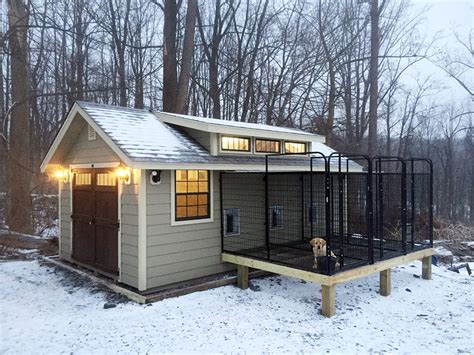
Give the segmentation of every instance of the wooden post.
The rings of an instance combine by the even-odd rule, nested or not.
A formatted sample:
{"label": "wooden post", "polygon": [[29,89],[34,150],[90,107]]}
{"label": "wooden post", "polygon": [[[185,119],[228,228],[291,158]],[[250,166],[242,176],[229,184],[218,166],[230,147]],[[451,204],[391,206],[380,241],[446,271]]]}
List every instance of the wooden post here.
{"label": "wooden post", "polygon": [[335,313],[335,285],[321,285],[322,293],[322,307],[321,312],[323,316],[327,317],[331,317],[336,314]]}
{"label": "wooden post", "polygon": [[248,287],[249,274],[249,270],[248,267],[240,265],[238,265],[237,268],[237,284],[239,288],[243,289],[247,289]]}
{"label": "wooden post", "polygon": [[422,259],[422,278],[426,280],[431,280],[432,278],[432,256],[430,255],[431,256],[427,256]]}
{"label": "wooden post", "polygon": [[391,268],[384,270],[383,269],[380,273],[380,295],[385,296],[389,296],[391,293]]}

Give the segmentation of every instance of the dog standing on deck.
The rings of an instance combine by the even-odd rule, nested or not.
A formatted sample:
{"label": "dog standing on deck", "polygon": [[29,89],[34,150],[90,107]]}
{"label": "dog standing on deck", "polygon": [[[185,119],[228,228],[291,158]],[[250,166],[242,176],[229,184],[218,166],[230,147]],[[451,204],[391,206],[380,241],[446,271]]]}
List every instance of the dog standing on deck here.
{"label": "dog standing on deck", "polygon": [[[325,256],[327,255],[326,245],[326,241],[322,238],[317,237],[312,239],[309,243],[311,244],[313,250],[314,256],[314,262],[313,269],[317,270],[319,269],[318,262],[318,257]],[[336,259],[335,268],[338,269],[340,268],[340,265],[335,254],[331,251],[330,254],[331,257]]]}

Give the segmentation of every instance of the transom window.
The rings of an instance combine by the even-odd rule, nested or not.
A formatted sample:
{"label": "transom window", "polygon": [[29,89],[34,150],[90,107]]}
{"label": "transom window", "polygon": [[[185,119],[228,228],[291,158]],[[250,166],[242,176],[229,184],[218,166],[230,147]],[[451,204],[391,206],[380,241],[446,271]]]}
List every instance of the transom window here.
{"label": "transom window", "polygon": [[306,143],[294,142],[285,142],[285,152],[288,153],[306,153]]}
{"label": "transom window", "polygon": [[256,152],[269,153],[279,153],[280,151],[280,141],[272,140],[256,139],[255,144],[255,148]]}
{"label": "transom window", "polygon": [[74,183],[76,186],[91,185],[91,173],[75,173],[74,179]]}
{"label": "transom window", "polygon": [[231,151],[245,151],[249,152],[250,150],[250,138],[240,137],[222,136],[221,139],[221,148],[222,150]]}
{"label": "transom window", "polygon": [[175,217],[176,221],[209,218],[210,216],[210,203],[209,192],[210,188],[209,171],[203,170],[176,170],[175,179]]}
{"label": "transom window", "polygon": [[116,184],[116,178],[114,173],[108,172],[110,173],[98,173],[96,176],[96,185],[99,186],[115,186]]}

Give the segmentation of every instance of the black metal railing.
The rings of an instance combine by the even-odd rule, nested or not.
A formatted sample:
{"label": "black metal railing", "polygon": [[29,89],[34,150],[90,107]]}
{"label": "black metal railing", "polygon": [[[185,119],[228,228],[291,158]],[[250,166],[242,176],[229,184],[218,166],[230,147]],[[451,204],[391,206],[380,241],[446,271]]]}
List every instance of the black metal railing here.
{"label": "black metal railing", "polygon": [[[261,172],[222,172],[220,176],[220,192],[222,251],[269,261],[301,269],[330,275],[345,270],[401,255],[433,245],[433,168],[430,160],[415,158],[410,159],[382,156],[371,158],[365,155],[334,153],[327,156],[319,151],[305,154],[274,154],[265,156],[265,170]],[[322,238],[326,243],[324,255],[315,255],[309,242],[314,238]],[[290,160],[274,162],[278,159],[290,159],[295,168],[287,172]]]}

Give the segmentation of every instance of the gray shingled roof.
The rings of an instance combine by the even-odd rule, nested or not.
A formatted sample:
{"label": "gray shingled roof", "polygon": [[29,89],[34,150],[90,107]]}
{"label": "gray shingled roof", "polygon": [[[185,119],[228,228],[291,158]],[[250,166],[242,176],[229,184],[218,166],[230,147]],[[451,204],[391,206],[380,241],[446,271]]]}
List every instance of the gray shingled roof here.
{"label": "gray shingled roof", "polygon": [[[229,155],[213,156],[195,140],[177,127],[160,121],[154,114],[145,110],[78,101],[77,103],[98,126],[107,134],[122,152],[134,162],[181,163],[226,164],[239,165],[265,165],[265,156],[239,156]],[[284,156],[270,159],[271,166],[290,166],[309,167],[309,158]],[[317,143],[321,150],[325,149],[325,154],[329,154],[333,150],[321,143]],[[314,166],[321,165],[321,160],[317,159]]]}

